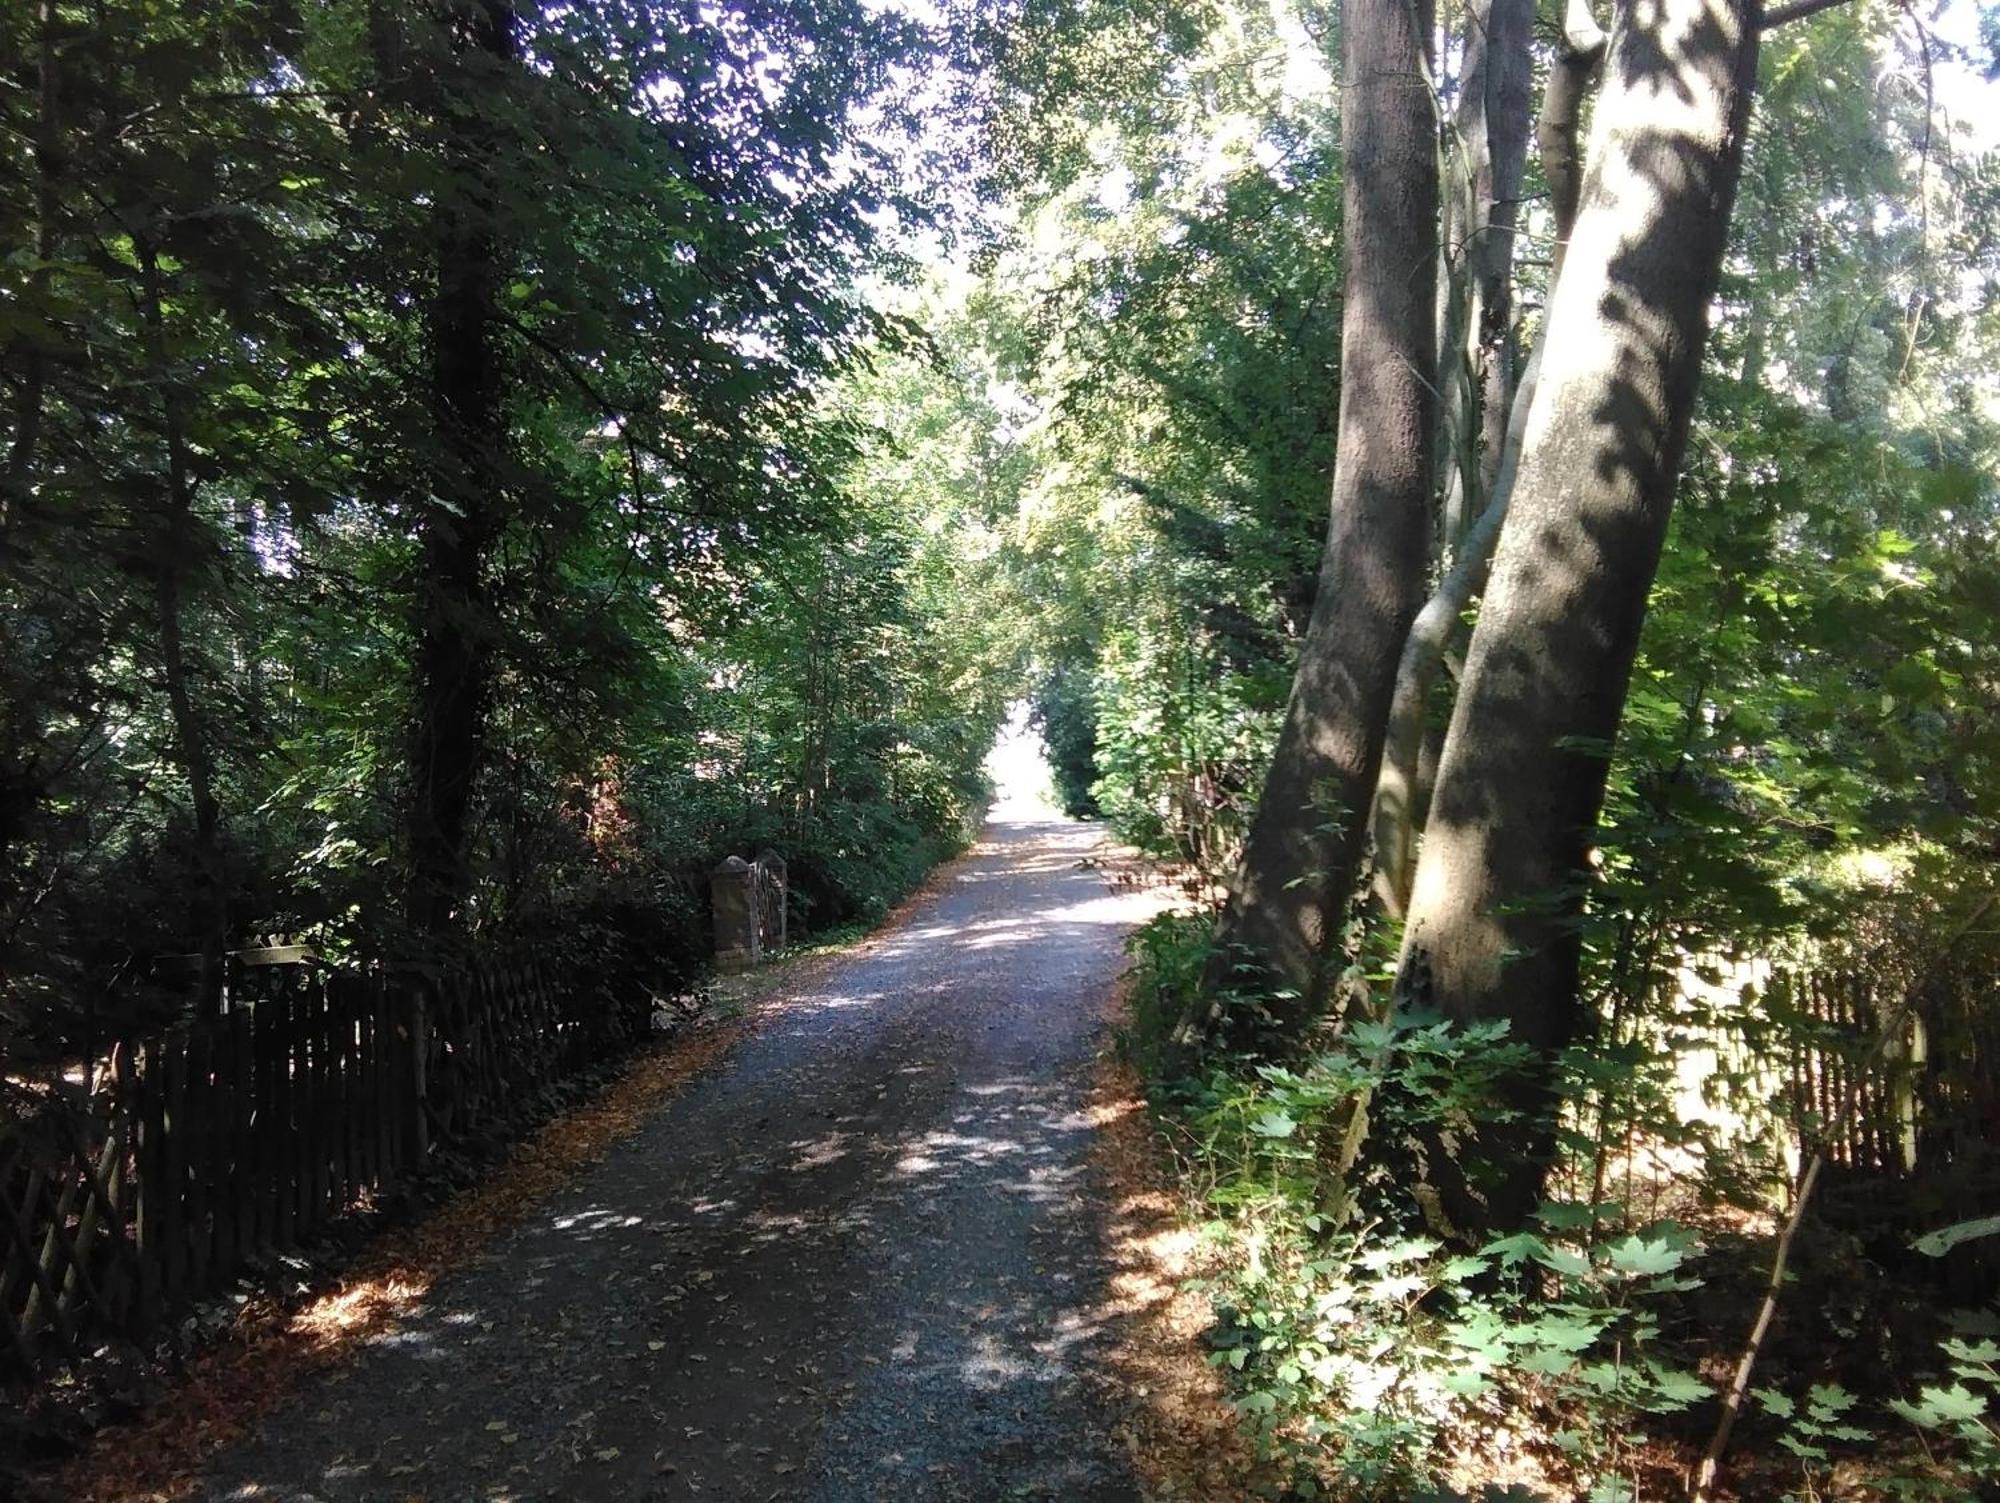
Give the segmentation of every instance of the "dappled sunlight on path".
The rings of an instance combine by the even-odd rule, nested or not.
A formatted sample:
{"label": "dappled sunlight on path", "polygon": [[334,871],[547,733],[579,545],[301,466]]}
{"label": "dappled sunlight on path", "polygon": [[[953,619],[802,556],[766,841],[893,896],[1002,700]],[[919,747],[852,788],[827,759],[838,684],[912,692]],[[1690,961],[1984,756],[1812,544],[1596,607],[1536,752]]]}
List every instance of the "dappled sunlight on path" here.
{"label": "dappled sunlight on path", "polygon": [[213,1470],[204,1497],[251,1499],[478,1498],[1127,1499],[1136,1495],[1107,1361],[1117,1319],[1134,1305],[1107,1246],[1113,1213],[1092,1183],[1091,1145],[1105,1109],[1092,1100],[1100,1001],[1120,968],[1123,936],[1160,905],[1156,893],[1111,893],[1087,859],[1101,847],[1097,830],[1052,817],[1029,781],[1013,780],[977,848],[902,920],[796,993],[771,996],[727,1065],[691,1086],[627,1143],[363,1345],[358,1360],[303,1393]]}

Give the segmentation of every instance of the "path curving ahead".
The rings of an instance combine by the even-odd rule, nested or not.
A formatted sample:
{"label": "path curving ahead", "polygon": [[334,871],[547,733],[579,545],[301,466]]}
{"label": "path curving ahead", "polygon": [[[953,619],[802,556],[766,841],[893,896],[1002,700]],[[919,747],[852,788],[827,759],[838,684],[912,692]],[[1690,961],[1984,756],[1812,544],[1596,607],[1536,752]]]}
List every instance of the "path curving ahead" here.
{"label": "path curving ahead", "polygon": [[996,819],[933,893],[860,951],[783,1001],[727,1059],[566,1191],[432,1291],[422,1308],[331,1376],[312,1382],[213,1466],[199,1494],[206,1499],[811,1500],[1132,1500],[1138,1493],[1112,1429],[1122,1404],[1101,1366],[1113,1329],[1102,1197],[1093,1193],[1087,1107],[1102,998],[1120,970],[1122,939],[1152,908],[1078,864],[1099,842],[1094,828],[1033,816]]}

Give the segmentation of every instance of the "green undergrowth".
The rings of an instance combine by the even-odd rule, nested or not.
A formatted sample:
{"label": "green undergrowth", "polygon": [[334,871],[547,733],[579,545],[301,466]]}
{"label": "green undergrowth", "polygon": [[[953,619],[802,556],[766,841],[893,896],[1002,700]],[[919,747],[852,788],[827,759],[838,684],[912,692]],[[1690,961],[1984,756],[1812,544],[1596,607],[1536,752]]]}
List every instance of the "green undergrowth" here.
{"label": "green undergrowth", "polygon": [[[1172,1035],[1196,992],[1209,946],[1210,915],[1160,917],[1135,936],[1131,1010],[1120,1042],[1144,1076],[1158,1127],[1217,1254],[1201,1287],[1216,1313],[1210,1359],[1224,1374],[1234,1405],[1291,1497],[1398,1499],[1582,1498],[1601,1503],[1684,1497],[1685,1474],[1715,1424],[1719,1382],[1751,1313],[1734,1295],[1722,1330],[1704,1330],[1699,1315],[1718,1258],[1697,1229],[1668,1218],[1642,1219],[1616,1200],[1544,1203],[1532,1228],[1476,1246],[1451,1246],[1430,1227],[1398,1155],[1495,1116],[1485,1086],[1522,1058],[1502,1026],[1462,1029],[1419,1015],[1351,1023],[1298,1058],[1212,1052],[1196,1070],[1179,1065]],[[1999,1475],[1992,1421],[2000,1346],[1961,1331],[1908,1401],[1866,1402],[1835,1383],[1787,1384],[1783,1371],[1753,1391],[1736,1455],[1750,1458],[1740,1497],[1960,1498]],[[1343,1197],[1332,1194],[1326,1162],[1359,1098],[1366,1102],[1369,1148]],[[1830,1477],[1869,1456],[1861,1491],[1826,1491]],[[1237,996],[1221,1004],[1245,1016],[1231,1038],[1254,1038],[1258,1002]]]}

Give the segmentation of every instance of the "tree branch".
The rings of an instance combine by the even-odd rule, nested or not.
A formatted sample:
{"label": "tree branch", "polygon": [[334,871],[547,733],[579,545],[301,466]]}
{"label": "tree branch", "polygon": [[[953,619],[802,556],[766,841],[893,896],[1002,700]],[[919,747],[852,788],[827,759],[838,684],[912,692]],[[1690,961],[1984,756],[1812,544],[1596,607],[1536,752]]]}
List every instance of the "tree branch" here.
{"label": "tree branch", "polygon": [[1765,14],[1760,24],[1760,31],[1767,32],[1790,22],[1805,19],[1848,2],[1848,0],[1792,0],[1792,3],[1779,6]]}
{"label": "tree branch", "polygon": [[[1459,542],[1454,563],[1413,622],[1401,654],[1373,803],[1373,830],[1377,893],[1387,913],[1399,919],[1407,909],[1414,873],[1414,846],[1417,829],[1418,773],[1427,697],[1460,618],[1484,587],[1496,544],[1507,514],[1524,445],[1526,424],[1541,370],[1548,325],[1546,310],[1532,351],[1513,392],[1494,476],[1484,507]],[[1552,297],[1580,200],[1583,166],[1580,138],[1582,106],[1601,68],[1609,41],[1585,0],[1567,0],[1563,48],[1546,87],[1537,133],[1555,215],[1555,251],[1548,288]]]}

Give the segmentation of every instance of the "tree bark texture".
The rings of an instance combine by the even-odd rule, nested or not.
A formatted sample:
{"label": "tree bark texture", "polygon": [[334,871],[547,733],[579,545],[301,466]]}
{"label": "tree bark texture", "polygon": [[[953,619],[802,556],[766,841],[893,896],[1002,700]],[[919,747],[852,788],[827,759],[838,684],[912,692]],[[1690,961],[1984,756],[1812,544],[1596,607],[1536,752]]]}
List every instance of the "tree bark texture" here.
{"label": "tree bark texture", "polygon": [[[1445,745],[1412,897],[1398,989],[1409,1002],[1433,1002],[1458,1021],[1505,1019],[1538,1058],[1508,1089],[1518,1122],[1481,1128],[1476,1152],[1466,1142],[1428,1167],[1446,1219],[1472,1233],[1520,1225],[1537,1202],[1552,1138],[1551,1060],[1574,1033],[1587,859],[1640,631],[1679,476],[1739,170],[1755,75],[1757,0],[1649,0],[1625,5],[1613,29],[1607,85],[1594,122],[1580,209],[1550,311],[1543,366],[1527,425],[1520,468]],[[1476,1159],[1486,1171],[1476,1183],[1463,1172]]]}
{"label": "tree bark texture", "polygon": [[498,303],[500,284],[493,132],[480,115],[477,82],[493,64],[506,65],[516,57],[513,11],[498,0],[453,1],[441,7],[458,67],[442,109],[456,185],[438,209],[437,284],[427,313],[432,419],[435,441],[433,495],[420,514],[415,705],[409,821],[409,924],[419,934],[441,934],[452,927],[468,884],[467,853],[473,793],[486,748],[494,636],[485,579],[489,556],[504,522],[506,428]]}
{"label": "tree bark texture", "polygon": [[[58,19],[54,0],[43,0],[39,8],[36,130],[33,154],[35,169],[35,266],[29,277],[31,296],[39,302],[50,286],[50,269],[56,250],[57,220],[59,210],[60,126],[58,121],[59,61],[57,53]],[[0,529],[12,518],[14,508],[28,490],[43,421],[48,354],[37,340],[19,336],[10,342],[9,354],[19,356],[20,372],[6,470],[6,489],[0,492]],[[39,306],[28,310],[31,318],[44,312]]]}
{"label": "tree bark texture", "polygon": [[1544,103],[1536,125],[1537,142],[1550,197],[1556,235],[1550,278],[1551,290],[1557,283],[1579,210],[1584,183],[1583,136],[1583,104],[1603,65],[1609,40],[1591,11],[1591,0],[1566,0],[1562,45],[1545,90]]}
{"label": "tree bark texture", "polygon": [[1472,17],[1466,47],[1466,76],[1456,123],[1459,146],[1451,190],[1459,205],[1447,218],[1462,228],[1462,257],[1446,257],[1463,288],[1440,351],[1440,380],[1453,405],[1445,423],[1444,460],[1450,467],[1440,549],[1445,565],[1437,590],[1416,616],[1400,656],[1372,809],[1377,898],[1392,918],[1404,915],[1414,871],[1415,839],[1425,800],[1420,771],[1430,690],[1463,613],[1482,587],[1506,506],[1498,481],[1509,470],[1504,455],[1517,451],[1528,392],[1512,370],[1514,234],[1529,125],[1531,0],[1491,0]]}
{"label": "tree bark texture", "polygon": [[1444,223],[1447,242],[1441,260],[1451,290],[1444,304],[1450,311],[1440,344],[1439,379],[1447,404],[1441,429],[1446,490],[1440,557],[1449,558],[1469,517],[1477,515],[1497,464],[1513,388],[1512,283],[1515,235],[1529,124],[1532,0],[1480,0],[1468,18],[1463,79],[1453,125]]}
{"label": "tree bark texture", "polygon": [[205,1012],[219,1007],[229,920],[220,802],[215,788],[215,761],[207,721],[196,699],[184,629],[184,585],[197,571],[199,548],[193,509],[195,487],[180,380],[172,365],[158,252],[149,239],[136,238],[150,359],[159,386],[161,433],[165,466],[161,496],[160,547],[153,560],[155,623],[177,759],[187,781],[193,818],[198,891],[194,895],[199,944],[199,1004]]}
{"label": "tree bark texture", "polygon": [[1339,427],[1330,520],[1316,595],[1281,734],[1219,935],[1212,990],[1238,971],[1296,993],[1298,1017],[1309,1017],[1321,1000],[1327,964],[1359,865],[1398,653],[1424,591],[1431,513],[1435,408],[1437,214],[1436,109],[1427,66],[1433,14],[1429,0],[1348,0],[1344,21],[1343,108],[1345,289]]}

